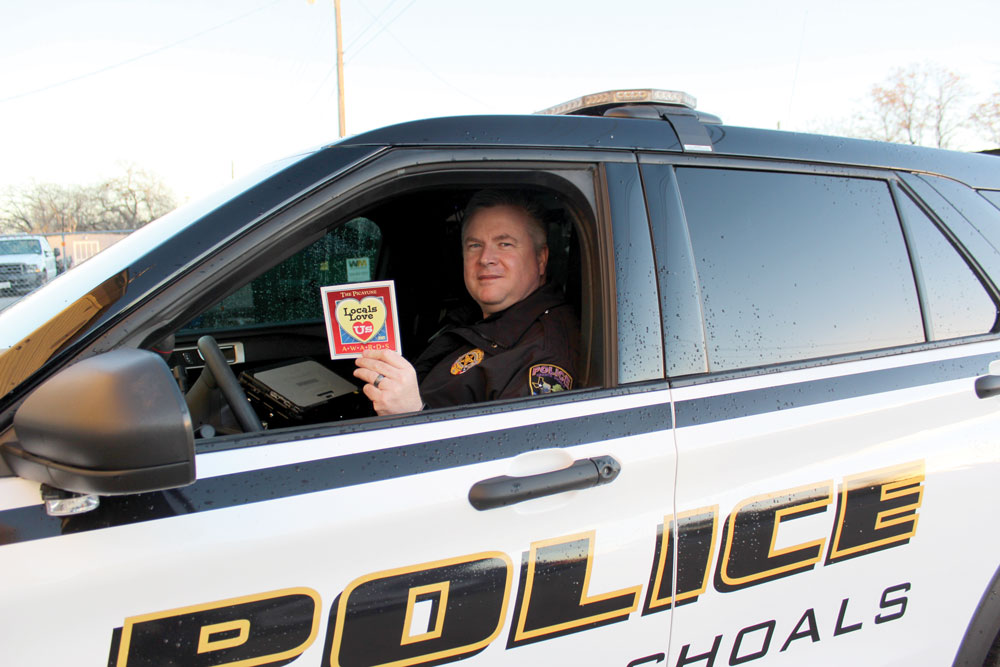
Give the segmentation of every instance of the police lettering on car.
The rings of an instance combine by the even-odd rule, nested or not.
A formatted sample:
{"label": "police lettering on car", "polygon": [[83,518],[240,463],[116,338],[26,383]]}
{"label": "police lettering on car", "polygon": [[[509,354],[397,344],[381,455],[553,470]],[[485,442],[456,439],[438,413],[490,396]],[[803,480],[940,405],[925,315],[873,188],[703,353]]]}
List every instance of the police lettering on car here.
{"label": "police lettering on car", "polygon": [[5,654],[20,664],[277,665],[597,664],[601,665],[984,664],[1000,628],[997,504],[990,501],[1000,454],[1000,326],[1000,160],[987,156],[733,127],[701,111],[685,93],[643,89],[593,94],[528,117],[438,118],[375,130],[275,164],[213,199],[152,223],[0,313],[0,557]]}

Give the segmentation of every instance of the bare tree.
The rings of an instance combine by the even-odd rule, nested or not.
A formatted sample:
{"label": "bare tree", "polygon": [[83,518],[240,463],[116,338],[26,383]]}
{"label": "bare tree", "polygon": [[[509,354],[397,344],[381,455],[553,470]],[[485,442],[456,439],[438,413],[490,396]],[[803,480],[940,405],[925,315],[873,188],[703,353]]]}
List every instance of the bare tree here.
{"label": "bare tree", "polygon": [[1000,92],[994,92],[986,101],[975,107],[970,119],[975,126],[982,131],[994,147],[1000,147]]}
{"label": "bare tree", "polygon": [[100,183],[95,189],[95,199],[100,204],[100,229],[135,229],[169,212],[177,205],[173,194],[160,178],[133,164],[124,164],[124,174]]}
{"label": "bare tree", "polygon": [[935,65],[925,64],[896,69],[883,83],[871,87],[871,110],[859,115],[860,134],[865,137],[885,141],[948,148],[966,118],[962,108],[968,96],[966,85],[957,74]]}
{"label": "bare tree", "polygon": [[172,210],[176,205],[173,194],[160,178],[134,165],[123,165],[123,174],[91,186],[69,186],[54,184],[33,184],[25,187],[9,189],[0,204],[0,230],[11,232],[49,233],[85,231],[136,229]]}
{"label": "bare tree", "polygon": [[65,186],[54,184],[34,184],[24,188],[8,190],[6,201],[0,211],[0,228],[7,232],[41,233],[72,232],[92,229],[97,218],[92,196],[87,188],[79,186]]}

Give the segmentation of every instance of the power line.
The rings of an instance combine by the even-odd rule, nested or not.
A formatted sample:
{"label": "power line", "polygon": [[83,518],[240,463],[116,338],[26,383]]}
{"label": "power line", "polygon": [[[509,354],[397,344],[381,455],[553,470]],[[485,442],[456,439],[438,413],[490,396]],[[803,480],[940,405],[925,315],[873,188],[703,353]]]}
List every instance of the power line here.
{"label": "power line", "polygon": [[189,36],[125,60],[84,74],[28,91],[4,98],[0,98],[0,103],[4,103],[41,93],[56,88],[74,83],[130,64],[165,51],[237,22],[283,1],[284,0],[273,0],[273,1],[248,12]]}
{"label": "power line", "polygon": [[[417,0],[411,0],[399,13],[386,23],[373,35],[352,54],[352,58],[362,51],[369,44],[383,32],[387,30],[391,24],[401,17]],[[393,0],[394,3],[397,0]]]}
{"label": "power line", "polygon": [[[417,0],[413,0],[386,24],[385,24],[360,47],[351,56],[355,56],[384,31],[419,65],[444,84],[456,92],[485,108],[489,108],[489,105],[456,86],[437,73],[407,47],[395,34],[388,30],[389,26],[406,12]],[[372,27],[380,22],[381,18],[397,0],[393,0],[377,17],[363,2],[357,2],[374,20],[357,36],[352,40],[351,44],[356,43],[360,37]],[[309,104],[314,100],[335,70],[337,66],[333,66],[328,71],[309,99]]]}
{"label": "power line", "polygon": [[388,33],[398,45],[406,51],[411,57],[415,61],[419,64],[433,76],[456,92],[464,96],[483,107],[489,110],[489,105],[461,89],[447,80],[427,65],[418,57],[392,33]]}
{"label": "power line", "polygon": [[[373,19],[368,26],[352,39],[351,43],[346,46],[344,50],[345,54],[361,37],[373,27],[380,24],[380,18],[399,0],[393,0],[376,16],[363,2],[357,2]],[[309,104],[313,101],[332,74],[337,70],[336,64],[329,68],[326,74],[309,99]],[[389,26],[386,24],[376,33],[358,49],[359,52],[384,30]],[[416,0],[412,0],[406,7],[389,22],[390,24],[401,16]],[[394,38],[393,33],[388,33]]]}
{"label": "power line", "polygon": [[[425,63],[404,44],[395,34],[388,30],[389,26],[406,12],[417,0],[411,0],[411,2],[369,39],[351,55],[352,59],[379,35],[384,31],[418,64],[440,81],[451,89],[485,108],[490,108],[487,104],[466,92],[445,79]],[[359,3],[374,19],[369,28],[376,23],[391,5],[397,1],[393,0],[391,4],[376,17],[372,13],[363,3]],[[324,82],[329,78],[331,71],[324,77]],[[357,42],[357,37],[351,43]]]}
{"label": "power line", "polygon": [[[805,8],[803,17],[802,29],[800,35],[800,40],[795,65],[789,97],[788,108],[786,116],[789,123],[791,122],[793,106],[799,70],[801,62],[808,15],[808,8]],[[784,129],[795,129],[791,127]]]}
{"label": "power line", "polygon": [[359,1],[358,3],[373,19],[363,30],[354,37],[350,43],[345,46],[344,51],[348,52],[370,29],[379,24],[381,18],[395,5],[398,0],[391,0],[391,2],[383,8],[381,12],[376,16],[372,13],[364,3]]}

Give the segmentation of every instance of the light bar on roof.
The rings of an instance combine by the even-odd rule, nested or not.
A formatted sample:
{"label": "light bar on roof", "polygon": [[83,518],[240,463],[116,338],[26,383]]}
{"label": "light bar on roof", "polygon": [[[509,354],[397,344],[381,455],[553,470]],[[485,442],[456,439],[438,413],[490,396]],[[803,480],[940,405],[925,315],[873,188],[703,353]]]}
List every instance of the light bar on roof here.
{"label": "light bar on roof", "polygon": [[678,105],[692,109],[696,108],[696,99],[686,92],[657,89],[624,89],[614,90],[588,95],[536,112],[538,114],[550,114],[555,115],[568,114],[588,108],[612,105],[647,103],[656,103]]}

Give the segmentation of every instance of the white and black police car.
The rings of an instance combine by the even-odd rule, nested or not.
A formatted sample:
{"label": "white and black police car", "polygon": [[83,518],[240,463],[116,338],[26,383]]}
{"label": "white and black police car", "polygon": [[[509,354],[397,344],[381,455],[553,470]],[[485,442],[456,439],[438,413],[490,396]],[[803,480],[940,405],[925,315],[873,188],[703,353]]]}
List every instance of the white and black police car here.
{"label": "white and black police car", "polygon": [[[610,665],[983,665],[1000,627],[1000,279],[1000,159],[990,156],[727,126],[679,93],[634,89],[589,96],[536,115],[436,118],[375,130],[274,164],[207,201],[173,212],[0,313],[0,660],[5,665],[212,666]],[[580,314],[583,367],[570,392],[377,418],[354,384],[351,360],[331,361],[319,287],[356,282],[394,280],[403,354],[417,354],[464,295],[458,237],[465,203],[482,188],[527,190],[542,203],[549,226],[550,273]]]}

